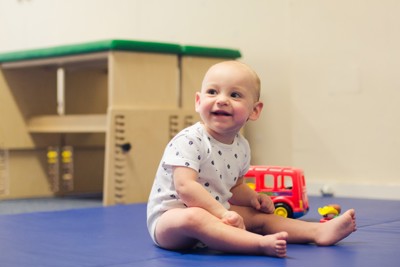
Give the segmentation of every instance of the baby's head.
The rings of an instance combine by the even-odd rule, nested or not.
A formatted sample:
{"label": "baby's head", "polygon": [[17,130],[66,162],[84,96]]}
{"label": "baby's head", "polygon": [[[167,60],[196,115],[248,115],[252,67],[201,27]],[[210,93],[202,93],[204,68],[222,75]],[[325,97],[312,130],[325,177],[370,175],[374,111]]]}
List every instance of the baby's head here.
{"label": "baby's head", "polygon": [[216,73],[220,73],[224,71],[238,78],[240,77],[246,79],[247,87],[248,90],[252,91],[254,98],[255,103],[260,100],[260,96],[261,84],[260,79],[256,72],[250,67],[242,62],[232,60],[230,61],[226,61],[220,62],[210,67],[206,73],[204,77],[202,85],[202,89],[205,89],[205,84],[210,76]]}
{"label": "baby's head", "polygon": [[208,132],[216,139],[221,142],[229,144],[240,130],[249,120],[253,121],[258,119],[263,106],[262,102],[259,101],[260,95],[260,80],[258,76],[250,67],[243,63],[236,61],[224,61],[211,66],[206,73],[202,83],[201,92],[196,93],[196,110],[199,114]]}

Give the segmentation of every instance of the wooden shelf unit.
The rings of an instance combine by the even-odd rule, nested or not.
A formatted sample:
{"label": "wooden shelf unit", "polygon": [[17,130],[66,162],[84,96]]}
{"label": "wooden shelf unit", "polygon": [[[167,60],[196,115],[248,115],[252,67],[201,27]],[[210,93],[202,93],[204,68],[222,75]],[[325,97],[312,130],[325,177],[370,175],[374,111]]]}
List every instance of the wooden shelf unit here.
{"label": "wooden shelf unit", "polygon": [[[105,205],[146,201],[152,184],[157,165],[166,144],[175,133],[199,119],[194,110],[194,96],[208,67],[219,61],[239,58],[240,54],[237,50],[124,40],[105,40],[96,42],[0,54],[0,146],[8,150],[8,169],[9,177],[7,194],[0,195],[0,199],[103,192]],[[57,193],[51,190],[46,152],[48,147],[58,147],[62,149],[63,145],[73,147],[74,159],[74,187],[72,191],[61,190]]]}

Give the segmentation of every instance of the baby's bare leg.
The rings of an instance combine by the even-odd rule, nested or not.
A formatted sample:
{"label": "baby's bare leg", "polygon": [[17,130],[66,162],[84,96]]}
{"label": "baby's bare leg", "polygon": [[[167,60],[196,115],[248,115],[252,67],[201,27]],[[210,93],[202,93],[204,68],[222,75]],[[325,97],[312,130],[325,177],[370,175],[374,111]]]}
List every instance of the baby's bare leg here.
{"label": "baby's bare leg", "polygon": [[282,257],[286,257],[286,243],[287,233],[281,232],[271,235],[261,235],[249,232],[226,224],[205,210],[200,208],[187,208],[183,209],[173,209],[166,212],[159,218],[156,229],[156,237],[157,241],[161,247],[174,250],[191,248],[199,240],[211,248],[221,251],[231,253],[256,254],[261,254],[271,256]]}
{"label": "baby's bare leg", "polygon": [[261,234],[270,234],[283,231],[288,233],[287,243],[314,243],[318,245],[325,246],[333,245],[346,237],[356,230],[355,213],[353,209],[347,211],[340,216],[325,223],[313,222],[308,222],[297,219],[291,219],[285,218],[271,214],[260,213],[252,208],[236,206],[232,206],[231,209],[239,213],[243,218],[247,229],[250,231]]}

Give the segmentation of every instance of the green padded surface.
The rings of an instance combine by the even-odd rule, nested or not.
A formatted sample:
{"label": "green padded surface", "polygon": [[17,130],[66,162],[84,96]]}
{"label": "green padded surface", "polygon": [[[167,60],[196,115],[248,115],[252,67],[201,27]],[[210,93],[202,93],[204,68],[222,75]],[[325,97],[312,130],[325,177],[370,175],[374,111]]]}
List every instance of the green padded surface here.
{"label": "green padded surface", "polygon": [[40,59],[73,55],[92,53],[112,50],[127,51],[146,52],[159,53],[174,54],[188,56],[213,57],[234,59],[242,57],[239,50],[224,48],[193,46],[190,45],[182,46],[178,44],[140,41],[126,40],[101,40],[103,41],[90,42],[78,44],[66,45],[45,48],[19,51],[4,53],[0,53],[0,62],[9,62],[27,60]]}
{"label": "green padded surface", "polygon": [[7,62],[25,60],[38,59],[73,55],[91,53],[112,50],[128,51],[149,52],[158,53],[179,54],[181,50],[181,46],[177,44],[165,43],[122,40],[104,40],[102,41],[90,42],[86,43],[60,46],[38,49],[19,51],[0,54],[0,62]]}
{"label": "green padded surface", "polygon": [[241,54],[239,50],[225,48],[207,47],[201,46],[197,46],[185,45],[187,46],[182,46],[181,53],[183,55],[191,56],[208,57],[216,57],[221,58],[236,59],[241,57]]}

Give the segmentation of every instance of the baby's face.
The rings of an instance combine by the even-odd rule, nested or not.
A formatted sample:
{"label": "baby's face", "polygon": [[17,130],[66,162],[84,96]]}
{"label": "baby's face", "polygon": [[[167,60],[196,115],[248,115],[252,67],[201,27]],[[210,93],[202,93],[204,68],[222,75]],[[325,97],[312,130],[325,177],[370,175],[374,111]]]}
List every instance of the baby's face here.
{"label": "baby's face", "polygon": [[202,84],[201,92],[196,94],[196,110],[200,115],[204,123],[209,134],[218,140],[225,143],[229,143],[249,119],[254,120],[258,118],[262,105],[258,100],[257,89],[257,85],[253,75],[245,66],[237,62],[224,62],[213,66],[207,73]]}

